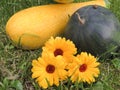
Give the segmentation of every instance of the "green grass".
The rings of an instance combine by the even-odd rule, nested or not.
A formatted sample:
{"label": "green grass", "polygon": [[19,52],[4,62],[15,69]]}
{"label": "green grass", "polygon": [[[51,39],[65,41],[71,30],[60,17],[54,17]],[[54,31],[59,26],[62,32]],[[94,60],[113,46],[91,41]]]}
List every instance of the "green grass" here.
{"label": "green grass", "polygon": [[[49,4],[54,3],[52,0],[0,0],[0,90],[42,90],[35,81],[31,77],[31,61],[34,59],[38,58],[41,52],[41,49],[30,51],[32,50],[22,50],[17,48],[13,46],[11,42],[8,38],[5,31],[5,26],[8,19],[16,12],[21,10],[32,6]],[[84,86],[84,90],[120,90],[120,51],[119,48],[117,52],[113,51],[110,53],[111,57],[108,57],[110,58],[104,56],[101,60],[100,58],[101,63],[100,68],[101,73],[98,79],[97,78],[97,82],[91,85],[86,85]],[[80,90],[79,87],[83,85],[79,84],[71,84],[71,82],[69,82],[69,85],[63,84],[61,83],[59,87],[51,87],[47,89],[49,90]],[[120,0],[109,0],[110,2],[109,10],[110,8],[115,14],[118,18],[120,21]],[[76,0],[76,2],[84,1],[88,1],[86,0]]]}

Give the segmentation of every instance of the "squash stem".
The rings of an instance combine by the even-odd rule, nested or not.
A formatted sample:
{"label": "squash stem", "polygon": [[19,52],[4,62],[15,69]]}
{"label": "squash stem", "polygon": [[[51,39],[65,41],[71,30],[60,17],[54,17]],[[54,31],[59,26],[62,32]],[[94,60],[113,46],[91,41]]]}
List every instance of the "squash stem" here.
{"label": "squash stem", "polygon": [[80,24],[84,24],[85,23],[85,19],[82,19],[79,14],[79,13],[76,12],[77,17],[78,15],[78,19],[80,22]]}

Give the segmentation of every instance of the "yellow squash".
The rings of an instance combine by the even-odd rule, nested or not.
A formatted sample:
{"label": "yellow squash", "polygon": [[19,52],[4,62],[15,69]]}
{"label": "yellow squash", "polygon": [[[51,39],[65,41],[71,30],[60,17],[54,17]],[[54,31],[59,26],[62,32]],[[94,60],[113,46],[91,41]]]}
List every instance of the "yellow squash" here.
{"label": "yellow squash", "polygon": [[24,49],[37,49],[44,45],[45,41],[49,39],[51,36],[55,36],[61,33],[66,25],[70,17],[75,11],[81,7],[85,6],[86,5],[91,5],[95,4],[98,5],[105,6],[105,4],[104,0],[94,0],[96,1],[91,1],[80,3],[61,4],[57,4],[47,5],[36,6],[22,10],[13,15],[8,21],[6,25],[6,32],[9,37],[13,42],[15,46],[19,47],[20,46]]}

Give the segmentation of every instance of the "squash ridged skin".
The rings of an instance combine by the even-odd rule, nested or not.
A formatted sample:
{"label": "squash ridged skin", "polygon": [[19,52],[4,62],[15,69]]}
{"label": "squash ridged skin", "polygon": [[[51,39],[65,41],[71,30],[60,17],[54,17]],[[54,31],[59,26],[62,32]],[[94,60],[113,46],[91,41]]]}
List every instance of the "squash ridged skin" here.
{"label": "squash ridged skin", "polygon": [[20,11],[14,14],[8,21],[6,25],[6,32],[8,36],[11,40],[15,46],[20,47],[23,49],[28,49],[28,50],[32,49],[36,49],[41,48],[42,45],[52,36],[56,36],[62,32],[63,32],[64,28],[66,25],[69,19],[69,15],[71,16],[75,11],[81,7],[85,6],[86,5],[97,4],[103,6],[105,6],[104,0],[98,1],[100,0],[93,0],[95,1],[91,1],[80,3],[76,3],[64,4],[60,4],[44,5],[31,7]]}
{"label": "squash ridged skin", "polygon": [[75,44],[78,50],[78,52],[83,51],[89,52],[90,53],[96,56],[101,55],[111,48],[115,46],[119,46],[120,44],[120,25],[119,21],[115,15],[108,9],[104,7],[97,5],[89,5],[84,7],[83,7],[76,11],[71,17],[65,29],[63,36],[67,38],[68,39],[72,40]]}

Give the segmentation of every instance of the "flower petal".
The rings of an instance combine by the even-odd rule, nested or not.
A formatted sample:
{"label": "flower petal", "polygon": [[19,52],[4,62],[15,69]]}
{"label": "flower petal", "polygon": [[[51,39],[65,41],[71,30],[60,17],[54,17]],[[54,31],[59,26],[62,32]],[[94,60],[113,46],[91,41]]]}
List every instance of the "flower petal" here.
{"label": "flower petal", "polygon": [[48,84],[46,80],[44,79],[40,81],[38,81],[39,86],[40,86],[45,89],[48,87]]}

